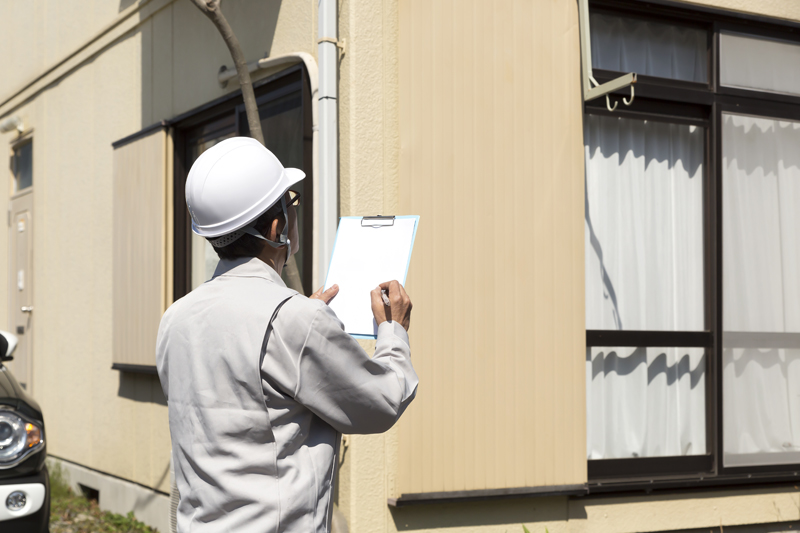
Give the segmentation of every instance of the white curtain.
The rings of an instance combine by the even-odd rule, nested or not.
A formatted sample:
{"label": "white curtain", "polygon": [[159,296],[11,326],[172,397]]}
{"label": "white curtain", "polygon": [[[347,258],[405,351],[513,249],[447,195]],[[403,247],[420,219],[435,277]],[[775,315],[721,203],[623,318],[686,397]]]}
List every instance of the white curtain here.
{"label": "white curtain", "polygon": [[589,459],[693,455],[706,453],[704,407],[706,360],[704,348],[587,348],[586,376],[588,385],[587,398],[587,438]]}
{"label": "white curtain", "polygon": [[586,329],[666,330],[681,331],[704,329],[703,279],[703,215],[702,206],[704,147],[704,129],[694,126],[593,115],[586,115],[584,123],[586,178]]}
{"label": "white curtain", "polygon": [[725,466],[800,463],[800,343],[792,333],[800,333],[800,123],[725,113],[723,120],[723,432],[724,462]]}
{"label": "white curtain", "polygon": [[[665,330],[704,330],[702,193],[703,189],[704,129],[693,126],[592,115],[584,117],[586,173],[586,329]],[[587,449],[589,459],[705,454],[705,351],[700,348],[596,348],[587,349]]]}
{"label": "white curtain", "polygon": [[703,30],[676,26],[660,23],[594,13],[590,15],[592,63],[593,68],[624,72],[634,72],[638,74],[702,83],[706,83],[708,79],[707,48],[707,32]]}

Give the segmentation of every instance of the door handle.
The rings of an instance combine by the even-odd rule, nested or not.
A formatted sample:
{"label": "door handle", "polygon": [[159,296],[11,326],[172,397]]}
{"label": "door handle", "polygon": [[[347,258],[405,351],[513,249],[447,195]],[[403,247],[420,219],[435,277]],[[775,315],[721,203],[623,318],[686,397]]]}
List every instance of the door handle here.
{"label": "door handle", "polygon": [[24,313],[32,313],[34,308],[32,307],[34,306],[23,306],[19,309]]}

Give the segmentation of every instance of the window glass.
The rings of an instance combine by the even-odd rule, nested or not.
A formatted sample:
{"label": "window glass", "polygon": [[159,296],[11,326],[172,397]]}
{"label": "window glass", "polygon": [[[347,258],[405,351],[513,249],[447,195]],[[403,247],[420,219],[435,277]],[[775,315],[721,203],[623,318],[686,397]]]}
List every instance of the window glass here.
{"label": "window glass", "polygon": [[693,82],[708,83],[707,32],[703,30],[629,18],[593,13],[590,16],[592,63],[593,68],[623,72],[634,72],[638,74]]}
{"label": "window glass", "polygon": [[704,131],[701,127],[587,114],[584,123],[586,174],[585,232],[586,328],[602,330],[643,330],[696,331],[704,329],[703,237],[703,193]]}
{"label": "window glass", "polygon": [[722,148],[723,192],[723,424],[724,464],[730,466],[800,463],[800,362],[800,150],[800,122],[731,114],[723,114]]}
{"label": "window glass", "polygon": [[700,455],[706,453],[705,396],[706,356],[704,348],[629,348],[589,347],[586,356],[587,408],[587,459],[615,459],[622,458]]}
{"label": "window glass", "polygon": [[[274,153],[285,167],[304,168],[304,151],[302,100],[301,92],[297,91],[276,99],[261,99],[259,114],[266,146]],[[236,112],[193,128],[187,135],[186,168],[188,169],[203,152],[222,140],[238,135],[249,135],[245,110],[240,107],[238,120],[239,133],[236,129]],[[211,278],[219,261],[217,254],[207,240],[192,233],[191,238],[191,289],[195,288]],[[300,251],[292,258],[296,264],[298,279],[291,285],[288,278],[292,273],[290,268],[285,268],[282,275],[287,285],[298,286],[300,280],[304,280],[304,249],[312,244],[303,242],[304,230],[311,225],[308,219],[312,214],[309,208],[311,199],[309,195],[304,194],[306,189],[310,189],[303,180],[292,188],[302,194],[300,205],[296,207],[298,218],[298,231],[301,238]]]}
{"label": "window glass", "polygon": [[33,177],[32,168],[32,140],[14,148],[13,153],[13,160],[12,165],[14,177],[14,192],[22,191],[32,186]]}
{"label": "window glass", "polygon": [[720,36],[720,83],[725,86],[796,95],[800,95],[800,44],[772,39],[723,32]]}
{"label": "window glass", "polygon": [[[303,169],[303,132],[302,97],[299,91],[259,105],[259,113],[262,131],[266,147],[273,152],[285,167],[289,167]],[[310,206],[311,197],[305,194],[305,179],[291,187],[302,194],[300,205],[296,207],[298,228],[298,232],[301,241],[298,253],[293,256],[297,267],[297,272],[300,280],[305,280],[304,249],[310,249],[311,243],[304,242],[303,235],[309,221],[305,218],[310,215],[305,206]],[[239,120],[245,135],[250,135],[245,112],[241,110]],[[288,284],[289,269],[285,268],[282,274],[284,281]]]}

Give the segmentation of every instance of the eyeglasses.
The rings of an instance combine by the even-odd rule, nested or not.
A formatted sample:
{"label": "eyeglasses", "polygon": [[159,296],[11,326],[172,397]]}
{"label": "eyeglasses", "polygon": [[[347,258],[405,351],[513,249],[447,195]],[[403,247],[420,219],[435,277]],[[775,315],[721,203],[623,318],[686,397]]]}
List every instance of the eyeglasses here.
{"label": "eyeglasses", "polygon": [[301,195],[298,191],[289,190],[288,193],[289,197],[289,201],[286,203],[287,207],[291,206],[295,206],[295,207],[299,206]]}

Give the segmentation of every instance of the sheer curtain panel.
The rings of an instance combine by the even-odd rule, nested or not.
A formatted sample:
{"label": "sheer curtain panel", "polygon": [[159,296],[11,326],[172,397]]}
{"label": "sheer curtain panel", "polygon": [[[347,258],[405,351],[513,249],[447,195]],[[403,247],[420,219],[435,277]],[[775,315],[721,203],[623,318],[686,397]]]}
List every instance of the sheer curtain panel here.
{"label": "sheer curtain panel", "polygon": [[[704,129],[696,126],[586,114],[584,123],[586,174],[585,238],[586,254],[586,328],[594,330],[644,330],[693,331],[704,330],[703,269],[703,195]],[[705,454],[705,351],[701,348],[589,348],[586,357],[587,388],[587,451],[589,459]]]}
{"label": "sheer curtain panel", "polygon": [[593,329],[699,331],[704,329],[702,192],[703,188],[704,131],[701,127],[587,114],[584,125],[586,172],[586,204],[585,208],[586,246],[586,328]]}
{"label": "sheer curtain panel", "polygon": [[723,172],[723,441],[725,466],[743,466],[800,463],[800,148],[800,123],[724,113],[722,138]]}
{"label": "sheer curtain panel", "polygon": [[590,16],[592,63],[593,68],[623,72],[634,72],[640,75],[668,78],[692,82],[707,83],[708,79],[707,40],[707,32],[703,30],[676,26],[644,20],[592,13]]}
{"label": "sheer curtain panel", "polygon": [[704,348],[617,348],[587,347],[587,421],[588,459],[595,459],[695,455],[705,453],[705,390],[706,358]]}

